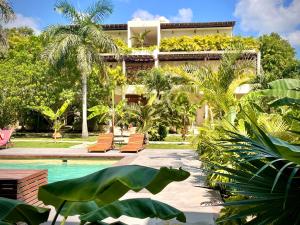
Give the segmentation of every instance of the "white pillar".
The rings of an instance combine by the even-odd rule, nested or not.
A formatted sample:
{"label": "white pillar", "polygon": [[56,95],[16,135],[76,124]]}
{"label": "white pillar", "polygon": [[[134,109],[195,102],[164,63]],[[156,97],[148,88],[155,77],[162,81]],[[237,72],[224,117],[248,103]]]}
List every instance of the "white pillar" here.
{"label": "white pillar", "polygon": [[260,75],[261,71],[261,53],[259,50],[257,53],[256,67],[256,71],[257,75]]}
{"label": "white pillar", "polygon": [[154,63],[154,67],[157,68],[159,67],[159,63],[158,54],[159,50],[157,49],[156,48],[153,52]]}
{"label": "white pillar", "polygon": [[[126,63],[124,58],[122,61],[122,72],[126,77]],[[121,91],[122,96],[122,100],[124,100],[126,95],[125,91],[126,93],[126,87],[124,86],[122,86]]]}
{"label": "white pillar", "polygon": [[206,121],[209,117],[209,109],[207,104],[205,104],[205,114],[204,117]]}

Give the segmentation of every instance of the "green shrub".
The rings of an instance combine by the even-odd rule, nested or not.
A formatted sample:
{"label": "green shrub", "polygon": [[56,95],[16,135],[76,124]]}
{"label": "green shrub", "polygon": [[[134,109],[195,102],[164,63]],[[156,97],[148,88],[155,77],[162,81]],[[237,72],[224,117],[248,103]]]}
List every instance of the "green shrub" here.
{"label": "green shrub", "polygon": [[164,141],[167,136],[168,133],[167,128],[166,126],[160,124],[158,127],[154,127],[150,129],[148,133],[149,135],[149,140],[152,141]]}
{"label": "green shrub", "polygon": [[160,51],[168,52],[175,51],[207,51],[222,50],[235,49],[240,48],[250,50],[259,50],[259,44],[257,40],[251,37],[241,37],[239,36],[233,37],[221,35],[208,35],[206,36],[196,36],[192,37],[186,36],[166,38],[162,39],[160,45]]}

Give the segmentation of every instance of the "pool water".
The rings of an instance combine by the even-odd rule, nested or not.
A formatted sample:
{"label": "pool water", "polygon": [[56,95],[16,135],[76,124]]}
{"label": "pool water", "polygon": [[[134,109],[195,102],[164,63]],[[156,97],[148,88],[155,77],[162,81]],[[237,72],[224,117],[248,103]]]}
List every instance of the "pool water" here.
{"label": "pool water", "polygon": [[107,160],[64,160],[58,159],[60,160],[53,160],[35,159],[33,160],[0,160],[0,169],[34,169],[41,170],[48,169],[48,183],[69,179],[81,177],[103,169],[108,167],[117,161]]}

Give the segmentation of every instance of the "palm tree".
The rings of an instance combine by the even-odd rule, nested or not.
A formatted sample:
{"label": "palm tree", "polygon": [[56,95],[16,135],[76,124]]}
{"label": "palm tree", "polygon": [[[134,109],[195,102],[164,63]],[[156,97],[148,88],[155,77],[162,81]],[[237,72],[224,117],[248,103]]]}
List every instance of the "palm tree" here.
{"label": "palm tree", "polygon": [[156,104],[156,99],[157,99],[156,95],[151,95],[153,96],[150,96],[147,102],[148,103],[144,105],[140,104],[132,105],[128,108],[129,115],[136,119],[137,123],[138,131],[143,133],[147,133],[154,125],[160,121],[160,113],[161,109]]}
{"label": "palm tree", "polygon": [[81,75],[82,83],[82,137],[88,137],[87,118],[87,78],[92,71],[93,66],[98,65],[103,69],[103,58],[100,54],[110,52],[118,55],[118,48],[110,37],[104,33],[100,24],[107,15],[111,14],[112,10],[111,4],[105,0],[98,1],[86,10],[82,12],[77,11],[71,4],[64,0],[57,2],[55,7],[56,11],[60,13],[71,22],[69,25],[60,25],[50,26],[44,33],[45,38],[50,41],[44,53],[44,57],[48,59],[49,62],[56,66],[66,65],[66,60],[70,59],[74,60],[77,68]]}
{"label": "palm tree", "polygon": [[201,96],[202,102],[208,106],[209,112],[209,117],[212,122],[215,117],[221,117],[227,114],[229,114],[238,103],[238,100],[235,94],[236,88],[245,83],[250,81],[252,72],[250,71],[253,66],[247,61],[239,61],[241,53],[237,52],[238,53],[228,53],[224,55],[220,65],[217,71],[215,71],[211,68],[207,67],[201,68],[189,65],[182,67],[183,72],[181,75],[187,80],[189,85],[185,85],[181,87],[182,91],[192,94],[195,96]]}
{"label": "palm tree", "polygon": [[134,36],[130,38],[134,40],[137,47],[139,47],[143,48],[145,43],[145,40],[147,36],[150,32],[149,30],[145,30],[145,31],[140,33],[134,34]]}
{"label": "palm tree", "polygon": [[171,90],[172,86],[172,82],[171,77],[169,74],[165,73],[163,69],[159,68],[154,68],[148,71],[141,71],[139,75],[140,76],[142,77],[142,82],[146,87],[149,92],[154,91],[156,91],[156,93],[158,97],[158,99],[161,99],[162,95],[163,92]]}
{"label": "palm tree", "polygon": [[6,23],[14,19],[15,15],[11,6],[6,0],[0,0],[0,50],[2,51],[8,47],[6,36],[6,34],[3,29],[1,24]]}

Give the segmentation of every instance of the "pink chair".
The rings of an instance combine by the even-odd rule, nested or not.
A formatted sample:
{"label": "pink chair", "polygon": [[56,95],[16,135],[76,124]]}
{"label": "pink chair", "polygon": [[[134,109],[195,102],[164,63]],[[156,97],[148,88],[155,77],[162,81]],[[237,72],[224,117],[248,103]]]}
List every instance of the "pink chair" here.
{"label": "pink chair", "polygon": [[0,133],[0,148],[4,148],[2,147],[7,148],[11,146],[11,144],[10,139],[13,132],[13,129],[9,129],[11,130],[1,130]]}

